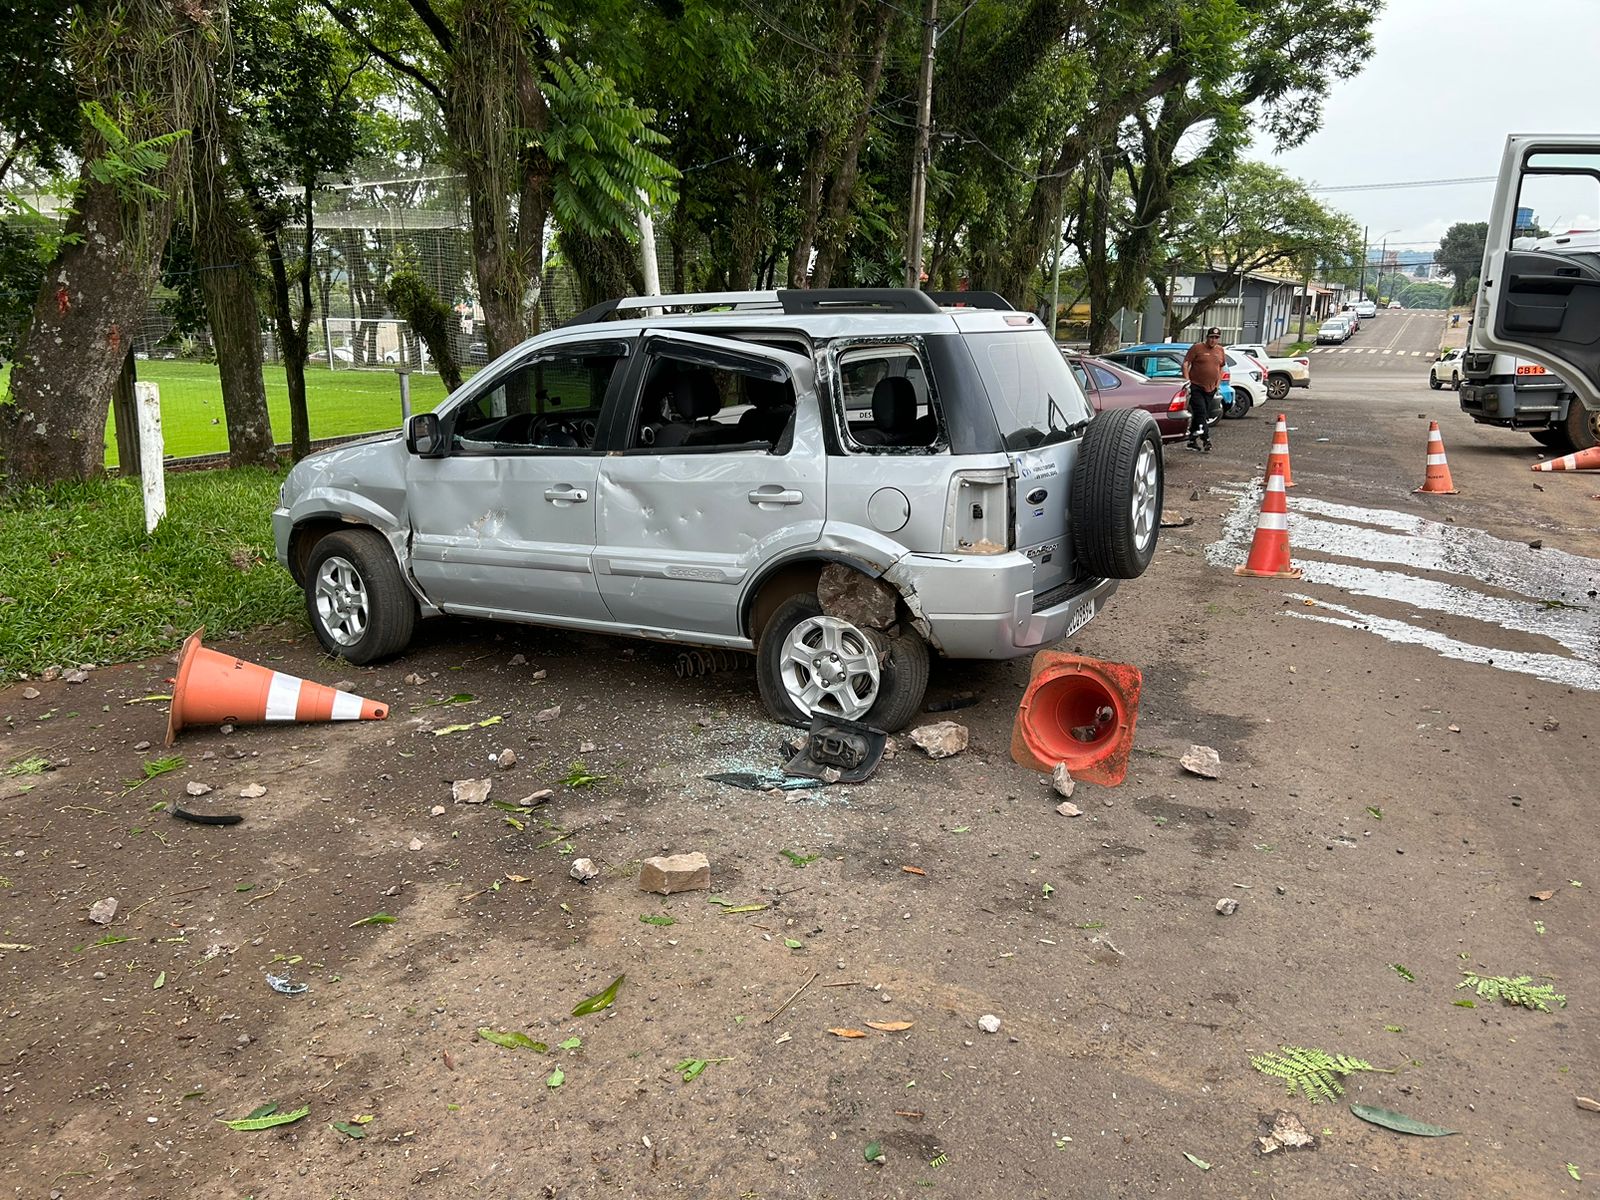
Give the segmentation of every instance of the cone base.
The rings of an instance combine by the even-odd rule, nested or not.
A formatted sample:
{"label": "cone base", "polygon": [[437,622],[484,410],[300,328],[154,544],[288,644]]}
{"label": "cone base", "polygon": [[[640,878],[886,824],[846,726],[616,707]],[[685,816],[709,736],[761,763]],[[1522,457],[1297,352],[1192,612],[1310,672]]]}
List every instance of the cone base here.
{"label": "cone base", "polygon": [[1234,573],[1239,576],[1243,576],[1259,578],[1273,578],[1300,579],[1304,577],[1301,569],[1292,567],[1279,571],[1265,571],[1251,568],[1245,565],[1241,565],[1234,568]]}
{"label": "cone base", "polygon": [[1431,488],[1425,485],[1413,490],[1413,494],[1446,494],[1451,495],[1460,494],[1458,489],[1450,488]]}

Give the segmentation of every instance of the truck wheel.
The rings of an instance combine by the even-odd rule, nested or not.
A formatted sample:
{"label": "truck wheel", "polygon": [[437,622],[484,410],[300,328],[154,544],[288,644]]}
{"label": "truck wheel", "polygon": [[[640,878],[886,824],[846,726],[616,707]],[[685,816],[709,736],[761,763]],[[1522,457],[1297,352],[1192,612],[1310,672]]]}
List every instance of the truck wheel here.
{"label": "truck wheel", "polygon": [[308,617],[319,642],[328,653],[360,665],[386,658],[404,649],[411,639],[417,617],[416,602],[406,585],[387,541],[374,530],[356,529],[329,534],[316,543],[308,561],[304,585]]}
{"label": "truck wheel", "polygon": [[1268,390],[1268,396],[1271,400],[1280,401],[1286,398],[1290,392],[1291,384],[1289,376],[1285,374],[1274,374],[1269,377]]}
{"label": "truck wheel", "polygon": [[792,596],[779,607],[764,627],[757,649],[757,683],[764,702],[777,719],[791,725],[809,725],[815,714],[865,722],[890,733],[900,730],[918,715],[930,675],[927,643],[907,627],[895,638],[824,613],[814,592]]}
{"label": "truck wheel", "polygon": [[1164,488],[1164,472],[1160,434],[1153,418],[1144,409],[1108,409],[1091,420],[1081,443],[1070,487],[1068,514],[1076,559],[1088,576],[1135,579],[1146,570],[1155,552]]}
{"label": "truck wheel", "polygon": [[1434,373],[1430,371],[1429,382],[1430,389],[1435,390],[1441,390],[1443,385]]}
{"label": "truck wheel", "polygon": [[1460,377],[1458,372],[1452,372],[1451,379],[1451,389],[1455,391],[1459,392],[1460,388]]}
{"label": "truck wheel", "polygon": [[1575,396],[1570,396],[1568,404],[1568,412],[1564,427],[1565,439],[1572,452],[1593,448],[1600,443],[1600,411],[1591,411]]}

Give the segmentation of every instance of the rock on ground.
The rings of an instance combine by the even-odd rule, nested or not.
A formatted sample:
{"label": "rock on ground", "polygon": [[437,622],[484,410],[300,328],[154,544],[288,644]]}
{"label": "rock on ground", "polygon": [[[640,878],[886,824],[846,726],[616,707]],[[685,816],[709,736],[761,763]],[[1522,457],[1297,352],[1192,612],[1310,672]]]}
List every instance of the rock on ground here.
{"label": "rock on ground", "polygon": [[1076,783],[1071,776],[1065,761],[1056,765],[1052,774],[1052,786],[1057,793],[1065,799],[1071,799],[1076,787]]}
{"label": "rock on ground", "polygon": [[570,878],[582,883],[597,876],[600,872],[591,859],[587,858],[579,858],[574,860],[569,871]]}
{"label": "rock on ground", "polygon": [[456,803],[481,804],[486,802],[492,787],[492,780],[486,778],[482,779],[467,779],[452,781],[452,798]]}
{"label": "rock on ground", "polygon": [[1218,779],[1220,771],[1220,756],[1216,750],[1207,746],[1191,745],[1188,750],[1180,759],[1180,764],[1183,769],[1195,775],[1210,779]]}
{"label": "rock on ground", "polygon": [[657,856],[644,860],[639,879],[639,887],[642,891],[669,894],[683,891],[708,889],[710,885],[710,862],[704,853],[694,852],[671,856]]}
{"label": "rock on ground", "polygon": [[908,739],[924,750],[930,758],[939,759],[953,756],[965,750],[968,746],[969,734],[966,726],[951,721],[943,721],[914,729]]}
{"label": "rock on ground", "polygon": [[108,897],[97,901],[89,908],[88,919],[94,923],[104,925],[110,923],[114,918],[118,908],[118,900],[114,897]]}
{"label": "rock on ground", "polygon": [[992,1034],[998,1033],[1001,1027],[1001,1019],[992,1014],[985,1014],[978,1019],[978,1026],[983,1032]]}
{"label": "rock on ground", "polygon": [[1238,910],[1239,904],[1237,900],[1230,897],[1218,899],[1215,905],[1215,910],[1217,914],[1224,916],[1228,916],[1232,915]]}

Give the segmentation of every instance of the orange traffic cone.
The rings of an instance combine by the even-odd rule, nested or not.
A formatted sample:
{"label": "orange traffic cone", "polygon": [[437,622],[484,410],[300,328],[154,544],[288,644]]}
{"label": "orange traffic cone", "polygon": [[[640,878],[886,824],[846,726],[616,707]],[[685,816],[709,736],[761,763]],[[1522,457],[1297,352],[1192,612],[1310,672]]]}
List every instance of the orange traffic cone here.
{"label": "orange traffic cone", "polygon": [[180,730],[191,725],[243,724],[269,722],[386,719],[388,706],[204,648],[200,643],[204,628],[199,628],[184,642],[175,679],[166,740],[169,747]]}
{"label": "orange traffic cone", "polygon": [[1304,573],[1293,566],[1290,557],[1287,507],[1283,476],[1283,462],[1275,459],[1269,461],[1269,472],[1260,516],[1246,563],[1235,568],[1236,575],[1256,577],[1300,579]]}
{"label": "orange traffic cone", "polygon": [[1295,487],[1290,468],[1289,449],[1285,414],[1279,413],[1268,462],[1268,471],[1270,475],[1272,459],[1279,459],[1282,463],[1285,489]]}
{"label": "orange traffic cone", "polygon": [[1128,770],[1143,676],[1136,666],[1084,658],[1053,651],[1039,651],[1032,660],[1030,681],[1015,717],[1011,747],[1012,758],[1021,765],[1048,773],[1064,762],[1074,779],[1112,787],[1121,784]]}
{"label": "orange traffic cone", "polygon": [[1600,447],[1593,447],[1557,458],[1530,465],[1532,470],[1542,472],[1595,470],[1600,469]]}
{"label": "orange traffic cone", "polygon": [[1458,494],[1454,487],[1437,421],[1430,421],[1424,484],[1414,491],[1425,494]]}

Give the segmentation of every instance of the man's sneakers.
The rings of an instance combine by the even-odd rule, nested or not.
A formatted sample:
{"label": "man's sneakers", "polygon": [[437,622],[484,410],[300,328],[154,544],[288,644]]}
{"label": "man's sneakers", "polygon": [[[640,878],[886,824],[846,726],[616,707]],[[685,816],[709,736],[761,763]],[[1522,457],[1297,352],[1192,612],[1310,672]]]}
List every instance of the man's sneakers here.
{"label": "man's sneakers", "polygon": [[1203,440],[1201,447],[1202,453],[1210,453],[1212,449],[1212,440],[1208,437]]}
{"label": "man's sneakers", "polygon": [[1186,449],[1193,451],[1200,451],[1201,447],[1195,440],[1191,439],[1185,442]]}

